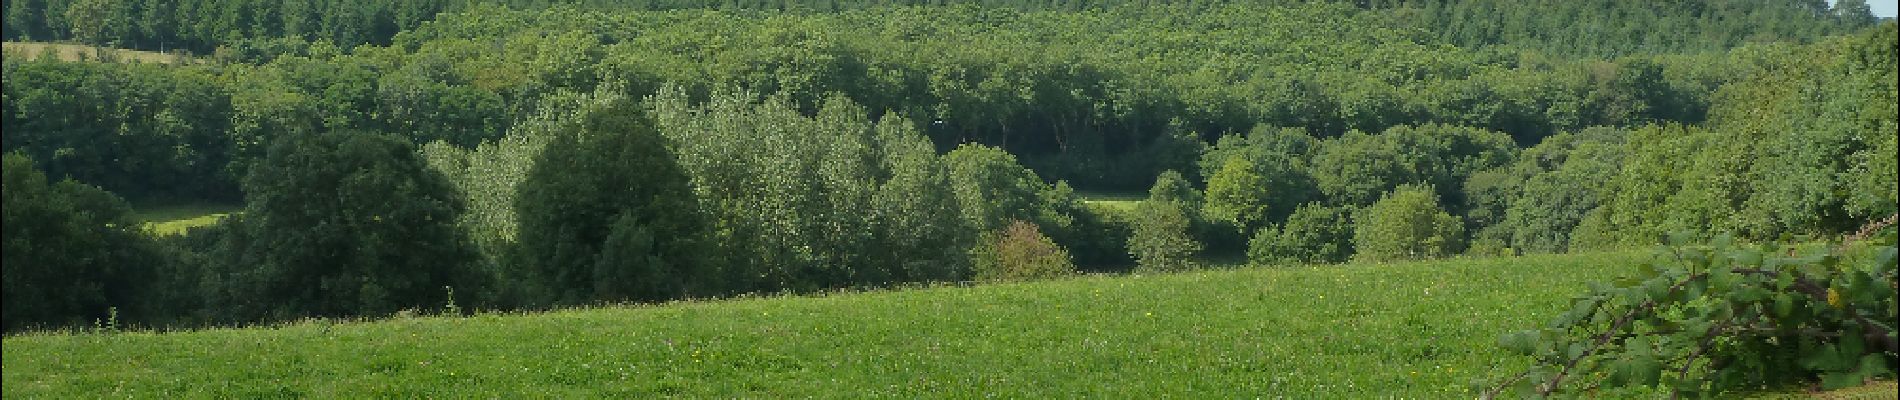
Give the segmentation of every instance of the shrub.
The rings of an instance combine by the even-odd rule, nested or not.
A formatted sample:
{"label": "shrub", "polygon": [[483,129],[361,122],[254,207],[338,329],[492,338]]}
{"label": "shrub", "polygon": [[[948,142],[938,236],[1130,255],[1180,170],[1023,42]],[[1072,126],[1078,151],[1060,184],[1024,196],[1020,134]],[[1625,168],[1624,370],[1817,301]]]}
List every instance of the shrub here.
{"label": "shrub", "polygon": [[1008,281],[1042,279],[1072,274],[1076,270],[1067,251],[1042,234],[1035,224],[1015,219],[1003,230],[987,236],[973,251],[974,267],[974,279],[988,281]]}
{"label": "shrub", "polygon": [[1345,261],[1353,252],[1353,228],[1350,207],[1326,207],[1317,203],[1310,203],[1300,207],[1290,216],[1285,224],[1263,228],[1255,234],[1250,242],[1247,256],[1250,263],[1262,265],[1298,263],[1335,263]]}
{"label": "shrub", "polygon": [[1356,258],[1365,261],[1385,261],[1435,258],[1458,253],[1462,244],[1463,227],[1460,220],[1441,209],[1431,187],[1413,185],[1401,187],[1390,193],[1357,215],[1354,242],[1357,253]]}
{"label": "shrub", "polygon": [[1169,171],[1162,174],[1150,192],[1150,198],[1141,202],[1137,207],[1133,217],[1133,227],[1128,243],[1129,254],[1137,260],[1137,271],[1179,271],[1194,268],[1193,258],[1202,248],[1202,244],[1193,238],[1189,231],[1194,227],[1193,211],[1196,193],[1177,172]]}
{"label": "shrub", "polygon": [[1480,239],[1471,241],[1469,248],[1463,254],[1473,257],[1507,257],[1516,255],[1516,250],[1508,246],[1508,244],[1502,240],[1496,239]]}

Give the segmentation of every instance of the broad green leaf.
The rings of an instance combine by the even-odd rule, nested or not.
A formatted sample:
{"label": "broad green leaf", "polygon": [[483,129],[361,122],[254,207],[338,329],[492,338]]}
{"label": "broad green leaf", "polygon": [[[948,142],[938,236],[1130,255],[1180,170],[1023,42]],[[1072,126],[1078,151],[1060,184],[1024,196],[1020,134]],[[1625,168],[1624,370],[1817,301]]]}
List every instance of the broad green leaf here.
{"label": "broad green leaf", "polygon": [[1730,257],[1739,265],[1757,266],[1762,264],[1763,255],[1758,251],[1752,250],[1739,250],[1730,253]]}

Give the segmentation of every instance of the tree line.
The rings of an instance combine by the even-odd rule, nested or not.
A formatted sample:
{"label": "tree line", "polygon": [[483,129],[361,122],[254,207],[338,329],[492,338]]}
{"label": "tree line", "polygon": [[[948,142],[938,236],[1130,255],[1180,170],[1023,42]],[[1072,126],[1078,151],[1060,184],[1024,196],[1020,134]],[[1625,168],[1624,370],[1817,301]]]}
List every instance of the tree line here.
{"label": "tree line", "polygon": [[[1289,0],[1201,0],[1184,2],[1145,0],[656,0],[357,0],[219,1],[197,0],[8,0],[0,3],[5,24],[0,36],[6,40],[69,41],[161,51],[176,49],[205,54],[255,41],[289,37],[304,40],[326,40],[343,47],[388,44],[399,32],[412,29],[442,13],[492,5],[531,10],[558,8],[617,11],[645,11],[708,9],[742,13],[772,12],[823,13],[891,7],[963,5],[1024,11],[1078,12],[1162,6],[1211,11],[1226,7],[1281,7],[1303,3]],[[1681,2],[1545,1],[1526,6],[1520,2],[1491,0],[1361,0],[1336,2],[1384,15],[1388,24],[1428,31],[1450,43],[1468,47],[1503,46],[1558,54],[1609,57],[1646,53],[1720,50],[1751,42],[1782,40],[1806,41],[1869,26],[1876,20],[1865,1],[1784,0],[1780,1],[1711,0]]]}
{"label": "tree line", "polygon": [[[490,7],[445,14],[380,46],[341,47],[332,41],[278,38],[232,47],[208,65],[167,67],[28,62],[32,55],[8,57],[8,129],[50,138],[8,144],[6,150],[23,149],[55,175],[75,177],[132,198],[173,196],[137,183],[191,181],[210,197],[232,199],[244,160],[257,158],[270,133],[345,128],[387,131],[423,144],[440,138],[465,148],[495,137],[530,114],[556,87],[587,93],[604,84],[637,97],[655,93],[662,84],[679,84],[696,102],[728,84],[784,95],[803,113],[813,113],[832,93],[842,93],[878,116],[890,111],[913,119],[940,152],[969,141],[1004,148],[1041,175],[1089,190],[1141,190],[1164,169],[1196,174],[1193,144],[1263,125],[1305,128],[1320,139],[1405,125],[1450,124],[1502,131],[1524,146],[1553,134],[1593,126],[1633,127],[1657,121],[1702,122],[1715,87],[1754,72],[1728,53],[1588,59],[1447,46],[1429,35],[1385,25],[1377,15],[1337,3],[1267,8],[1117,8],[1109,11],[1035,12],[965,7],[879,8],[831,14],[740,14],[695,10],[668,12],[519,11]],[[208,158],[190,168],[124,168],[100,160]],[[176,146],[65,146],[66,139],[108,137]],[[125,154],[171,149],[192,154]],[[108,110],[119,110],[107,118],[78,118]],[[22,115],[66,115],[72,118],[16,118]]]}

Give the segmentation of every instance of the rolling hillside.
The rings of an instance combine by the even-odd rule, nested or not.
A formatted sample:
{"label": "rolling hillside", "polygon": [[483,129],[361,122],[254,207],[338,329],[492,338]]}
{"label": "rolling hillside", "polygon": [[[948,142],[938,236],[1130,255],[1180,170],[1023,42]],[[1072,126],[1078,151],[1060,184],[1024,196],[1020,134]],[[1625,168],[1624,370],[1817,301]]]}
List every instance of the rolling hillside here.
{"label": "rolling hillside", "polygon": [[407,317],[364,323],[307,322],[270,328],[222,329],[178,333],[28,334],[5,339],[5,392],[14,397],[510,397],[647,397],[666,394],[694,397],[1037,397],[1288,396],[1297,398],[1382,396],[1468,398],[1471,381],[1522,366],[1494,346],[1498,333],[1541,324],[1587,283],[1624,273],[1643,253],[1592,254],[1279,269],[1254,268],[1152,276],[1103,276],[1018,284],[596,308],[521,315],[483,314],[467,318]]}

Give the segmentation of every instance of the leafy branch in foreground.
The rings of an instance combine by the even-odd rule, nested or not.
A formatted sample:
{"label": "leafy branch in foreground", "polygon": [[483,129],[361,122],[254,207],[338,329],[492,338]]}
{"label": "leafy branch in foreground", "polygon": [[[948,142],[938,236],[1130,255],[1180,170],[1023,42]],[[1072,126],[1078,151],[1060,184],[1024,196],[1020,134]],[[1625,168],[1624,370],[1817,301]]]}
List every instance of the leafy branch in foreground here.
{"label": "leafy branch in foreground", "polygon": [[1536,359],[1535,366],[1487,386],[1484,399],[1506,394],[1540,397],[1569,393],[1603,394],[1607,391],[1655,390],[1677,396],[1702,397],[1732,390],[1818,380],[1827,389],[1861,385],[1866,379],[1893,375],[1900,344],[1896,342],[1896,251],[1891,227],[1896,218],[1887,218],[1841,244],[1815,247],[1737,244],[1723,236],[1706,246],[1687,246],[1688,236],[1673,236],[1653,261],[1641,266],[1635,276],[1595,284],[1545,328],[1503,334],[1498,344],[1512,352]]}

